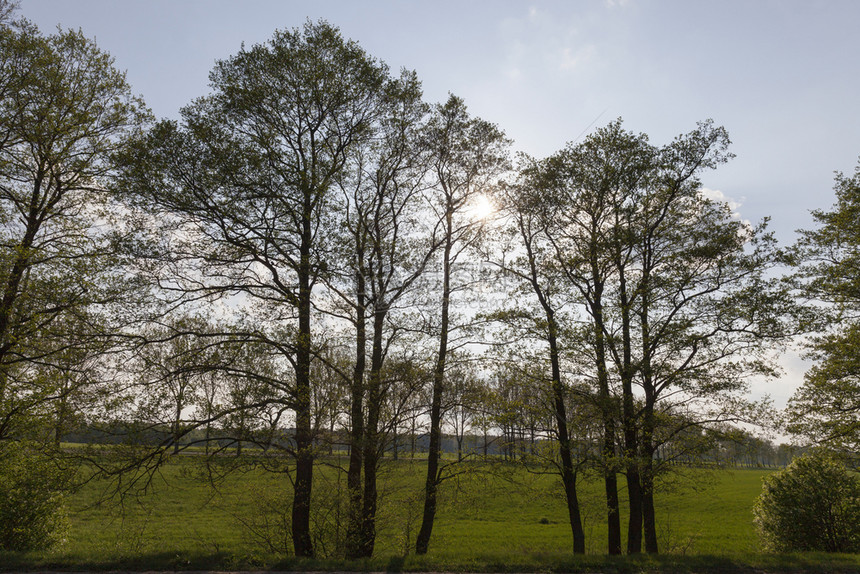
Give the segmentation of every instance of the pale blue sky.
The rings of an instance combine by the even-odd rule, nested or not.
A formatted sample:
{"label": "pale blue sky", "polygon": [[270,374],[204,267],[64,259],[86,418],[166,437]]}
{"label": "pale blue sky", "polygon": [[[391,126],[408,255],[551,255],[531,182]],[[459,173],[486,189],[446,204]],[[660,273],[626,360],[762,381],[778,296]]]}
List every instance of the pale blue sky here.
{"label": "pale blue sky", "polygon": [[473,113],[498,124],[516,143],[516,148],[539,157],[553,152],[588,129],[622,116],[628,129],[647,132],[655,143],[664,143],[676,134],[692,129],[697,120],[712,118],[729,129],[737,159],[705,178],[705,185],[740,203],[742,217],[753,220],[769,215],[782,242],[792,242],[794,228],[811,226],[808,210],[830,206],[833,170],[853,171],[860,149],[860,1],[675,0],[515,1],[400,1],[148,0],[23,0],[21,12],[47,32],[58,24],[80,28],[111,53],[158,116],[176,117],[179,108],[207,91],[207,75],[215,60],[235,53],[241,45],[266,41],[274,29],[301,26],[306,19],[325,18],[393,68],[416,69],[430,101],[444,100],[450,91],[464,98]]}
{"label": "pale blue sky", "polygon": [[[21,12],[47,32],[59,25],[81,29],[115,57],[118,68],[127,69],[130,82],[159,117],[176,117],[179,108],[207,92],[207,75],[215,60],[235,53],[241,45],[267,41],[274,29],[300,27],[306,19],[324,18],[395,70],[405,67],[418,71],[428,101],[442,101],[450,91],[464,98],[472,113],[498,124],[515,142],[516,149],[538,156],[547,155],[595,127],[622,116],[628,129],[647,132],[655,144],[667,143],[674,135],[693,129],[696,121],[711,118],[728,129],[737,158],[714,173],[705,174],[704,185],[741,204],[737,211],[749,221],[769,217],[781,243],[793,242],[795,228],[812,226],[809,210],[831,206],[833,171],[853,172],[860,150],[860,0],[605,0],[583,1],[322,0],[311,2],[264,0],[22,0]],[[798,361],[788,358],[788,384],[769,388],[778,404],[783,402],[803,374]]]}

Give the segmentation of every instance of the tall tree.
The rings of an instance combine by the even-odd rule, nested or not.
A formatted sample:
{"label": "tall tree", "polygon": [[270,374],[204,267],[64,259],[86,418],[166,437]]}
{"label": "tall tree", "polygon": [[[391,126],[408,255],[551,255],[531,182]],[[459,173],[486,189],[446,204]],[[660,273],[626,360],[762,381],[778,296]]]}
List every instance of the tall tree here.
{"label": "tall tree", "polygon": [[[567,198],[568,211],[559,219],[564,228],[556,228],[552,235],[565,274],[583,299],[594,330],[594,359],[597,366],[598,397],[604,412],[604,458],[610,481],[607,492],[610,515],[618,500],[612,495],[611,474],[616,465],[610,444],[612,437],[610,428],[619,422],[623,433],[623,445],[620,462],[626,474],[629,510],[627,552],[634,553],[641,551],[641,499],[639,483],[637,417],[633,389],[635,370],[632,353],[633,340],[632,309],[637,293],[629,275],[636,273],[628,219],[635,209],[638,192],[647,185],[654,152],[645,135],[637,135],[624,131],[619,120],[598,130],[579,145],[571,145],[549,161],[550,181],[557,181],[550,188],[560,192],[558,197]],[[621,383],[621,412],[617,413],[608,382],[610,364]],[[612,532],[616,527],[614,516],[610,521],[610,552],[620,552],[620,535]],[[582,242],[582,251],[565,251]]]}
{"label": "tall tree", "polygon": [[440,469],[442,406],[451,331],[451,300],[454,293],[464,287],[456,282],[455,267],[459,259],[475,243],[485,222],[474,213],[475,204],[501,174],[509,168],[508,150],[509,141],[495,125],[481,119],[470,117],[463,100],[451,95],[445,104],[436,106],[425,133],[426,141],[432,157],[432,169],[435,182],[435,193],[432,202],[437,220],[441,222],[440,271],[441,305],[438,332],[438,349],[435,362],[429,420],[430,427],[427,476],[425,482],[425,499],[421,527],[416,539],[416,553],[425,554],[428,550],[437,508],[437,490],[441,479]]}
{"label": "tall tree", "polygon": [[541,163],[524,157],[519,179],[515,185],[506,188],[503,203],[512,225],[516,249],[523,253],[509,261],[502,261],[500,265],[504,272],[518,279],[539,302],[540,310],[536,315],[519,309],[502,313],[504,318],[529,318],[527,330],[539,333],[547,348],[550,368],[550,383],[555,435],[558,442],[559,470],[565,495],[573,541],[573,553],[585,553],[585,538],[576,486],[578,465],[574,461],[567,402],[569,391],[566,381],[562,380],[563,330],[568,322],[564,315],[568,299],[559,265],[554,263],[554,249],[546,233],[551,222],[559,216],[556,210],[564,208],[556,201],[547,201],[541,192],[546,188],[542,181],[545,176]]}
{"label": "tall tree", "polygon": [[404,73],[400,79],[387,84],[380,96],[385,111],[374,131],[374,137],[350,156],[349,168],[339,183],[343,196],[340,220],[342,230],[333,249],[340,252],[341,277],[336,276],[327,285],[349,309],[342,317],[355,327],[356,362],[351,380],[350,417],[351,421],[350,458],[347,479],[350,496],[350,524],[347,536],[347,555],[354,558],[372,556],[376,536],[377,470],[385,444],[383,436],[384,422],[380,418],[389,392],[384,375],[390,352],[403,331],[391,320],[425,271],[439,245],[437,226],[423,224],[427,206],[424,195],[429,162],[420,138],[428,108],[422,101],[420,85],[414,73]]}
{"label": "tall tree", "polygon": [[237,55],[217,63],[210,75],[212,93],[182,110],[183,123],[161,122],[126,159],[127,170],[120,184],[131,190],[148,210],[161,215],[163,222],[174,226],[168,251],[171,275],[163,285],[187,300],[238,295],[250,304],[248,332],[281,356],[294,372],[293,383],[273,386],[274,398],[287,402],[294,413],[295,489],[292,512],[292,537],[296,556],[313,556],[310,513],[314,458],[310,366],[315,353],[313,321],[315,290],[328,267],[323,231],[331,218],[332,189],[342,172],[352,149],[368,137],[381,109],[379,93],[388,76],[387,66],[372,59],[354,42],[343,40],[338,30],[324,22],[306,24],[303,28],[276,32],[269,42],[241,50]]}
{"label": "tall tree", "polygon": [[[602,450],[609,521],[609,551],[621,552],[616,469],[626,472],[631,513],[628,531],[628,552],[657,551],[656,527],[654,514],[655,454],[659,445],[691,427],[744,419],[754,407],[744,398],[746,375],[773,372],[765,351],[787,334],[784,318],[792,306],[784,288],[766,276],[777,260],[773,238],[765,232],[765,224],[754,227],[734,216],[724,202],[708,198],[701,189],[699,174],[728,160],[726,131],[707,122],[660,149],[649,145],[646,136],[625,132],[618,120],[551,158],[542,165],[544,176],[533,183],[544,204],[558,206],[544,224],[546,238],[555,251],[551,259],[575,294],[589,328],[578,330],[592,365],[598,403],[602,407],[604,430]],[[616,431],[623,431],[623,456],[616,455]]]}
{"label": "tall tree", "polygon": [[124,145],[125,139],[145,122],[148,115],[141,101],[132,95],[124,74],[114,68],[112,58],[78,31],[61,31],[44,37],[32,23],[11,17],[8,2],[1,3],[0,12],[7,14],[0,24],[0,178],[0,440],[20,436],[22,427],[69,398],[69,393],[88,377],[68,385],[76,368],[106,350],[111,334],[122,326],[120,308],[134,301],[129,292],[137,284],[124,275],[117,242],[123,229],[111,209],[110,197],[104,192],[105,179],[112,170],[110,156]]}
{"label": "tall tree", "polygon": [[[661,433],[665,438],[692,424],[703,426],[738,420],[750,420],[754,409],[746,397],[749,377],[754,374],[773,375],[773,356],[767,352],[788,334],[785,320],[792,304],[784,287],[767,275],[778,264],[774,237],[766,232],[766,221],[754,227],[735,216],[725,202],[707,197],[701,189],[700,173],[717,167],[731,158],[727,131],[708,121],[659,149],[655,170],[637,201],[630,236],[637,265],[635,280],[636,301],[633,310],[639,332],[636,359],[639,383],[643,394],[640,447],[640,472],[645,550],[652,553],[658,550],[654,502],[655,480],[655,456]],[[686,424],[676,429],[659,427],[682,408]]]}
{"label": "tall tree", "polygon": [[837,172],[835,180],[836,204],[828,211],[817,210],[812,213],[818,228],[801,231],[801,239],[793,250],[794,262],[798,267],[795,278],[802,288],[802,294],[813,301],[810,309],[819,319],[813,326],[819,333],[813,340],[808,354],[818,362],[806,374],[805,381],[792,398],[787,411],[788,430],[817,444],[825,445],[838,450],[856,453],[860,450],[860,363],[858,359],[860,347],[860,237],[856,224],[860,211],[860,163],[852,177]]}

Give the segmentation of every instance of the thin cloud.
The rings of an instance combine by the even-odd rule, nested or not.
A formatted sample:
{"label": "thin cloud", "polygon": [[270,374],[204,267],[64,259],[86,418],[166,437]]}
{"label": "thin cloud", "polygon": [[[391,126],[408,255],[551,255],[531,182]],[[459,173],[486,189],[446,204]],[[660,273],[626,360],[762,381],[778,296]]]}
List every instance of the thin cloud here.
{"label": "thin cloud", "polygon": [[517,81],[524,80],[531,69],[543,69],[552,73],[580,71],[598,57],[598,47],[594,44],[584,42],[576,25],[568,19],[559,17],[532,5],[521,18],[509,18],[501,23],[501,33],[509,39],[504,72],[509,79]]}
{"label": "thin cloud", "polygon": [[741,221],[746,227],[751,228],[753,223],[748,219],[743,219],[739,211],[743,204],[743,203],[725,195],[722,191],[703,187],[699,191],[700,195],[715,202],[726,204],[731,212],[733,218]]}
{"label": "thin cloud", "polygon": [[594,59],[597,54],[597,48],[593,45],[587,45],[575,51],[569,47],[565,47],[562,51],[561,56],[560,69],[565,70],[572,70],[578,68]]}

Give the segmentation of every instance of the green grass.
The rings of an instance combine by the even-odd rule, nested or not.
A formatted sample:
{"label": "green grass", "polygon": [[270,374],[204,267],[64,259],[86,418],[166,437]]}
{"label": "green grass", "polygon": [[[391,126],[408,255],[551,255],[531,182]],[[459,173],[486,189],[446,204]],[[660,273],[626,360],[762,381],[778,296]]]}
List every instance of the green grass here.
{"label": "green grass", "polygon": [[[68,500],[71,528],[65,545],[48,553],[0,554],[0,569],[177,569],[181,570],[265,568],[311,570],[439,571],[554,572],[560,571],[667,572],[777,571],[860,572],[860,556],[793,555],[779,556],[761,554],[752,522],[751,507],[767,471],[686,471],[657,495],[658,536],[663,556],[606,558],[606,526],[601,483],[593,478],[584,479],[579,489],[586,531],[588,556],[572,557],[570,529],[557,476],[530,473],[520,467],[471,463],[462,467],[468,471],[444,482],[430,553],[422,558],[410,553],[419,526],[422,506],[421,488],[427,464],[421,460],[389,462],[381,472],[377,551],[373,560],[348,563],[335,559],[305,561],[288,558],[276,548],[287,547],[283,509],[290,508],[288,477],[259,470],[232,473],[213,488],[199,469],[200,461],[186,456],[166,466],[143,497],[110,498],[107,483],[91,482]],[[321,465],[315,474],[315,530],[330,532],[316,543],[319,551],[329,553],[336,542],[332,527],[340,519],[337,493],[342,493],[344,477],[330,466]]]}

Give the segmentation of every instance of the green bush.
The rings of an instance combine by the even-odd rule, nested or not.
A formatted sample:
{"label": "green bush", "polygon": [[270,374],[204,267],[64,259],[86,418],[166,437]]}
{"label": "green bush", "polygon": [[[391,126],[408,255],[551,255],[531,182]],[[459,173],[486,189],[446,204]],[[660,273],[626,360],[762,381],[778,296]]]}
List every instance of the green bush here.
{"label": "green bush", "polygon": [[66,473],[48,456],[33,448],[18,443],[6,442],[0,444],[0,550],[23,551],[49,548],[63,540],[67,529],[67,520],[64,507],[64,488],[66,484]]}
{"label": "green bush", "polygon": [[850,473],[843,464],[831,456],[813,453],[796,459],[785,469],[764,479],[762,492],[754,506],[754,521],[761,537],[764,549],[781,552],[800,551],[860,552],[860,479]]}

